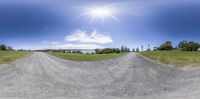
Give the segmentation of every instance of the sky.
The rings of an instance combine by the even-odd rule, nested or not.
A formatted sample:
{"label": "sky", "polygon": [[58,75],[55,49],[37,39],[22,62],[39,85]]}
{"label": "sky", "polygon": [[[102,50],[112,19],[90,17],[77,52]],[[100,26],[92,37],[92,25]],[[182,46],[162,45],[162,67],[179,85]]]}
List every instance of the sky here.
{"label": "sky", "polygon": [[191,40],[200,43],[200,1],[196,0],[132,0],[0,0],[0,43],[9,45],[16,49],[85,49],[89,49],[111,47],[117,47],[119,48],[124,45],[130,48],[141,48],[142,44],[146,50],[148,44],[152,47],[160,45],[166,41],[172,41],[172,43],[175,47],[181,40]]}

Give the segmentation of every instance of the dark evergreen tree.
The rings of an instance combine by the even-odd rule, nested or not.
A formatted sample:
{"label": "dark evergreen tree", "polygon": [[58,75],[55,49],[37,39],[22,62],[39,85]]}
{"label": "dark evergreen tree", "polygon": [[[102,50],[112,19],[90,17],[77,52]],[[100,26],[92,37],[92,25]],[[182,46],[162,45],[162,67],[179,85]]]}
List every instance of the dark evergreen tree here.
{"label": "dark evergreen tree", "polygon": [[125,52],[124,46],[122,44],[121,48],[121,52]]}
{"label": "dark evergreen tree", "polygon": [[132,52],[135,52],[135,49],[133,47]]}
{"label": "dark evergreen tree", "polygon": [[150,44],[148,44],[148,46],[147,51],[151,51],[150,46]]}
{"label": "dark evergreen tree", "polygon": [[128,50],[126,46],[125,47],[125,51],[123,52],[128,52]]}
{"label": "dark evergreen tree", "polygon": [[143,44],[141,47],[141,51],[143,51]]}
{"label": "dark evergreen tree", "polygon": [[139,52],[139,48],[136,48],[136,52]]}

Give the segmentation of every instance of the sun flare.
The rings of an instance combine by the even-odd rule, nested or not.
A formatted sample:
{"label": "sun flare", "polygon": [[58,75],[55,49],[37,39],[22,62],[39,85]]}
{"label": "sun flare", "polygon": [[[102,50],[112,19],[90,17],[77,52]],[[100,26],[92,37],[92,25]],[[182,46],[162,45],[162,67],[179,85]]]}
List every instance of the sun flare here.
{"label": "sun flare", "polygon": [[115,7],[111,6],[104,6],[100,7],[96,7],[84,8],[87,9],[83,12],[86,12],[82,14],[88,16],[91,18],[90,22],[96,21],[100,21],[99,20],[103,22],[107,19],[110,18],[116,21],[116,22],[120,22],[119,21],[116,16],[116,15],[118,12],[118,11]]}
{"label": "sun flare", "polygon": [[102,8],[93,8],[95,9],[90,9],[89,13],[94,16],[99,17],[104,17],[108,16],[112,14],[112,11],[110,9]]}

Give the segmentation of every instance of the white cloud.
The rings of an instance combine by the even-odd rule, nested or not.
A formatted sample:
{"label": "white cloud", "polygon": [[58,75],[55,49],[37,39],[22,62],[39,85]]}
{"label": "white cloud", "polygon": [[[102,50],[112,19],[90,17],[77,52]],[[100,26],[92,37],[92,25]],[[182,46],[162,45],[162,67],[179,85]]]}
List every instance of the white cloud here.
{"label": "white cloud", "polygon": [[41,43],[43,44],[43,48],[52,49],[93,49],[100,48],[104,48],[107,47],[102,44],[106,44],[111,43],[113,42],[112,38],[108,35],[104,34],[106,33],[101,33],[97,31],[96,30],[90,33],[91,34],[86,33],[86,31],[82,31],[78,29],[76,30],[71,34],[66,36],[65,37],[65,41],[69,41],[68,42],[64,42],[50,41],[42,41]]}
{"label": "white cloud", "polygon": [[101,48],[105,48],[105,46],[94,44],[74,44],[68,43],[66,44],[59,44],[51,46],[52,48],[59,49],[92,49]]}
{"label": "white cloud", "polygon": [[49,44],[55,45],[61,43],[56,41],[49,42],[51,41],[42,41],[41,43],[45,45],[51,45]]}
{"label": "white cloud", "polygon": [[66,41],[70,41],[70,42],[74,41],[75,42],[86,43],[90,43],[105,44],[111,43],[113,42],[112,38],[108,35],[105,35],[105,33],[101,33],[97,31],[96,30],[89,34],[86,33],[86,31],[83,31],[78,29],[74,31],[71,35],[67,35],[65,38]]}

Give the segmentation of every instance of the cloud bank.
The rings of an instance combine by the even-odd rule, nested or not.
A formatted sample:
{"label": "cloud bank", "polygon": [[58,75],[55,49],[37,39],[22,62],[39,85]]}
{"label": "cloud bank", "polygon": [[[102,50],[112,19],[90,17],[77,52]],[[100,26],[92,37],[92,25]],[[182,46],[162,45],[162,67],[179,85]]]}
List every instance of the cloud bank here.
{"label": "cloud bank", "polygon": [[101,48],[105,48],[105,46],[94,44],[76,44],[68,43],[66,44],[59,44],[54,46],[54,48],[68,49],[92,49]]}
{"label": "cloud bank", "polygon": [[67,41],[72,42],[87,43],[91,43],[102,44],[106,44],[111,43],[113,42],[112,38],[108,35],[105,35],[105,33],[101,33],[96,30],[95,30],[92,32],[88,34],[88,33],[85,32],[87,31],[83,31],[78,29],[76,30],[72,33],[71,34],[66,36],[65,39]]}
{"label": "cloud bank", "polygon": [[52,41],[44,41],[40,42],[47,48],[54,49],[90,49],[103,48],[107,47],[104,45],[111,43],[113,43],[113,41],[111,37],[111,36],[105,34],[107,33],[102,33],[96,30],[92,31],[94,32],[89,33],[85,32],[87,31],[85,30],[76,29],[75,31],[70,34],[65,36],[64,39],[65,41],[64,42]]}

